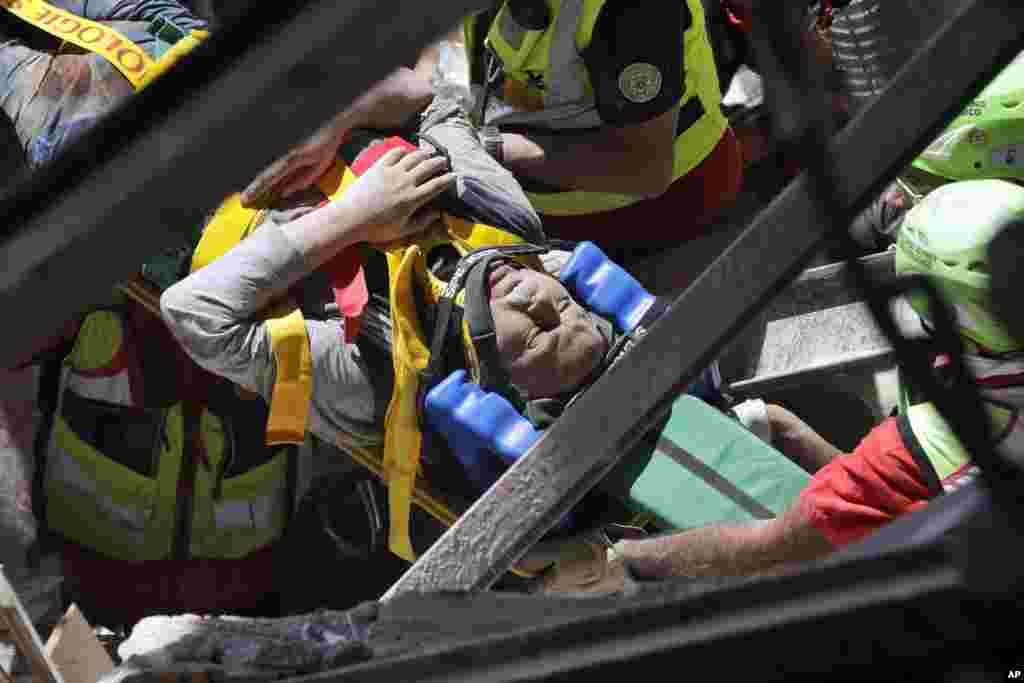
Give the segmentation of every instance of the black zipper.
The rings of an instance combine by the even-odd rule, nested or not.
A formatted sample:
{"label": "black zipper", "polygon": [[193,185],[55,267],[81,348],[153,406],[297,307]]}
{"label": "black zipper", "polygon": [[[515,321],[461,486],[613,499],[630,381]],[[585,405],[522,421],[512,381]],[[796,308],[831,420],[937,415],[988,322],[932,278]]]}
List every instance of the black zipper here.
{"label": "black zipper", "polygon": [[221,418],[225,439],[225,452],[217,469],[215,481],[212,495],[214,502],[219,502],[223,494],[223,482],[234,458],[234,454],[236,447],[235,433],[233,427],[233,421],[228,418]]}
{"label": "black zipper", "polygon": [[194,508],[194,491],[199,433],[199,410],[187,403],[182,403],[183,425],[183,445],[177,489],[177,500],[175,508],[175,527],[172,552],[172,558],[181,560],[188,559],[190,555],[191,531]]}
{"label": "black zipper", "polygon": [[170,441],[168,433],[168,422],[169,410],[165,410],[159,411],[157,431],[154,447],[154,451],[152,459],[151,476],[154,482],[159,482],[159,478],[161,469],[161,462],[165,453],[170,450]]}

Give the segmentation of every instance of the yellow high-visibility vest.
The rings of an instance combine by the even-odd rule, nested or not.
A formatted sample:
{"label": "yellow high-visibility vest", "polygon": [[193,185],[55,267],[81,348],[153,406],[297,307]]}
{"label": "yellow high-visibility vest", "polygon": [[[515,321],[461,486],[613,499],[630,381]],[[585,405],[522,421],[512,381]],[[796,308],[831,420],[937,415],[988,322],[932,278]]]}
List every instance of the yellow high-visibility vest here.
{"label": "yellow high-visibility vest", "polygon": [[[479,27],[476,16],[469,17],[465,24],[466,49],[473,60],[483,53],[485,43],[496,54],[504,68],[504,90],[490,95],[499,98],[515,95],[515,111],[487,119],[486,124],[536,126],[553,132],[595,128],[603,124],[597,111],[591,77],[582,66],[579,56],[590,44],[595,26],[606,0],[548,0],[554,17],[544,31],[525,31],[510,17],[507,4],[502,6],[489,27]],[[683,39],[684,93],[681,101],[679,133],[674,144],[674,180],[686,175],[703,161],[720,141],[728,125],[720,107],[721,95],[713,54],[706,30],[702,0],[687,0],[691,21]],[[601,192],[570,191],[546,193],[529,192],[528,196],[538,212],[554,216],[584,214],[621,208],[640,201],[642,196]],[[531,85],[531,74],[542,74],[547,87],[542,91]]]}

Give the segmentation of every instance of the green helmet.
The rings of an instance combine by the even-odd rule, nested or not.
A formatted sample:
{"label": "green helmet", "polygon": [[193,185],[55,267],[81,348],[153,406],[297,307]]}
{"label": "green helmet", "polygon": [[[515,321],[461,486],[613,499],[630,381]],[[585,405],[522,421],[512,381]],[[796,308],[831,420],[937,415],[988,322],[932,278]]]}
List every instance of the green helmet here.
{"label": "green helmet", "polygon": [[[987,351],[999,354],[1022,350],[1022,345],[1013,339],[992,313],[988,245],[998,232],[1014,223],[1024,230],[1024,188],[1002,180],[974,180],[948,184],[933,191],[906,214],[896,243],[895,268],[897,273],[906,274],[914,273],[928,276],[949,305],[954,309],[960,334]],[[929,321],[927,298],[920,294],[908,296],[909,304],[925,321]]]}
{"label": "green helmet", "polygon": [[1010,179],[1024,182],[1024,53],[1020,53],[980,94],[912,164],[916,169],[950,180],[963,180],[997,178]]}

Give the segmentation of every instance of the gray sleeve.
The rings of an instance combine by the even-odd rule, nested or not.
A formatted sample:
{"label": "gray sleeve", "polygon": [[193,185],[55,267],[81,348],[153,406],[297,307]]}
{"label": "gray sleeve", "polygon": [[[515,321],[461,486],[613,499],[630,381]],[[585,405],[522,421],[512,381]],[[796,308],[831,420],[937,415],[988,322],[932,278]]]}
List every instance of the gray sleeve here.
{"label": "gray sleeve", "polygon": [[[283,294],[309,271],[299,251],[280,229],[272,225],[265,225],[225,255],[166,290],[161,298],[161,308],[166,322],[187,353],[203,368],[258,393],[269,403],[275,379],[275,364],[268,331],[257,313]],[[355,345],[345,344],[338,323],[307,320],[313,367],[313,393],[310,417],[310,430],[333,442],[338,432],[370,437],[380,431],[373,423],[374,403],[370,374]]]}

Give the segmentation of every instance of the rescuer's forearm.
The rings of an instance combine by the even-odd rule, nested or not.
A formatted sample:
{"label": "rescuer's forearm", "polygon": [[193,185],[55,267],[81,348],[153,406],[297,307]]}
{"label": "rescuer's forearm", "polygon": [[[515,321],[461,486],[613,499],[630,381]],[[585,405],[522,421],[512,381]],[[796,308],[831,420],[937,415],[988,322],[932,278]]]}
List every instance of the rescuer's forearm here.
{"label": "rescuer's forearm", "polygon": [[642,540],[624,540],[616,544],[616,549],[625,560],[631,571],[642,578],[745,576],[776,572],[794,564],[821,558],[833,550],[828,541],[801,516],[796,507],[778,518],[744,524],[713,525]]}
{"label": "rescuer's forearm", "polygon": [[376,83],[365,93],[332,120],[331,127],[333,134],[340,135],[355,128],[365,128],[386,129],[400,126],[416,113],[424,109],[433,98],[433,92],[428,78],[422,73],[402,66],[384,79]]}
{"label": "rescuer's forearm", "polygon": [[666,190],[673,180],[676,110],[650,121],[625,128],[606,127],[591,131],[552,134],[504,132],[502,136],[504,164],[517,175],[565,189],[649,196],[658,196]]}

